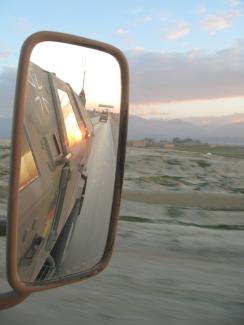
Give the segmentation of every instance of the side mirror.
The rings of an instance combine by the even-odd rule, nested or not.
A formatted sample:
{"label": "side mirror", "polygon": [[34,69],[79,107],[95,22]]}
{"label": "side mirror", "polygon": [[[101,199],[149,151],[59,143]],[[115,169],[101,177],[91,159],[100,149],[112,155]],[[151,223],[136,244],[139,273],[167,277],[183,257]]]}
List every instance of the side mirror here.
{"label": "side mirror", "polygon": [[[128,113],[128,71],[127,62],[123,54],[116,48],[103,43],[71,35],[49,32],[39,32],[29,37],[24,44],[21,53],[17,80],[13,128],[10,188],[8,212],[8,246],[7,251],[8,279],[11,285],[16,291],[24,294],[68,284],[95,275],[106,267],[111,257],[118,218],[124,168]],[[107,123],[101,123],[102,113]]]}

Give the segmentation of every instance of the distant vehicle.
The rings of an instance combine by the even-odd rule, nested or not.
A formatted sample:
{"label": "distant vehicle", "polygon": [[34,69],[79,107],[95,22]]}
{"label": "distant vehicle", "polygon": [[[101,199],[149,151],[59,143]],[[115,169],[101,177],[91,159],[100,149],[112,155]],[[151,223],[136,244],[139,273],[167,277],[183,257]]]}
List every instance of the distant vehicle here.
{"label": "distant vehicle", "polygon": [[25,117],[23,131],[19,194],[19,213],[23,221],[19,226],[21,236],[19,236],[21,250],[18,257],[19,272],[23,278],[35,280],[47,279],[56,271],[62,259],[68,244],[72,224],[76,219],[80,212],[86,187],[87,173],[86,169],[93,139],[93,127],[82,101],[69,84],[65,83],[54,74],[46,71],[31,62],[28,77],[28,100],[25,106]]}
{"label": "distant vehicle", "polygon": [[100,115],[99,122],[107,122],[108,118],[108,110],[103,110]]}

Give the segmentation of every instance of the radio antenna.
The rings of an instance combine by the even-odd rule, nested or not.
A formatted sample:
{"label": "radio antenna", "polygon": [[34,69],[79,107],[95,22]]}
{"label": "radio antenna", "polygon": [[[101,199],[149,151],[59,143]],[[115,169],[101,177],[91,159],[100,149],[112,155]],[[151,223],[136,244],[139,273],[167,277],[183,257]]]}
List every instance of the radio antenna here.
{"label": "radio antenna", "polygon": [[85,107],[86,103],[86,97],[84,89],[85,82],[86,68],[86,49],[84,49],[85,53],[84,51],[84,62],[83,75],[82,88],[80,92],[79,96],[81,99]]}
{"label": "radio antenna", "polygon": [[82,90],[84,90],[85,81],[86,69],[86,53],[85,51],[84,64],[83,75]]}

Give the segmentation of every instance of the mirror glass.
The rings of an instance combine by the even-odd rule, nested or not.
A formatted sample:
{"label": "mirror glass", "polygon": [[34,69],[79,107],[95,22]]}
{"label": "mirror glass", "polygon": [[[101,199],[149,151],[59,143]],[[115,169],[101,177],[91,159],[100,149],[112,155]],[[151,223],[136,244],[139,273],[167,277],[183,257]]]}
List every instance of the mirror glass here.
{"label": "mirror glass", "polygon": [[17,261],[19,277],[24,282],[43,282],[79,272],[88,270],[100,261],[104,253],[110,221],[114,187],[118,141],[121,86],[120,68],[116,59],[109,54],[96,50],[74,45],[55,42],[42,42],[35,46],[30,58],[25,98],[25,109],[23,126],[18,208],[18,240]]}

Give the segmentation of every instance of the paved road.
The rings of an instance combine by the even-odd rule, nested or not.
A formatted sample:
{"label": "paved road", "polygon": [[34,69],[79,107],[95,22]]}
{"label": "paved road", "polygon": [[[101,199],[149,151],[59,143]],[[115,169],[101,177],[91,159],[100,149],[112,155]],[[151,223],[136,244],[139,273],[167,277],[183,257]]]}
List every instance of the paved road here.
{"label": "paved road", "polygon": [[94,266],[102,257],[105,247],[110,219],[114,185],[116,162],[116,157],[114,144],[110,121],[109,119],[106,123],[98,123],[95,127],[95,133],[88,165],[88,179],[85,197],[82,208],[81,213],[78,217],[71,243],[69,252],[62,268],[61,274],[79,271]]}

